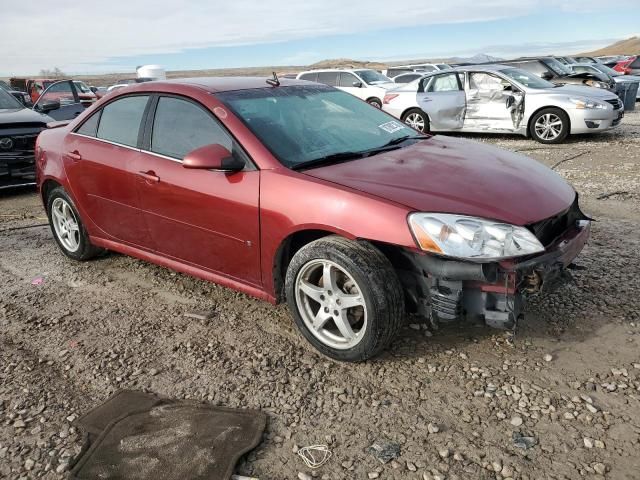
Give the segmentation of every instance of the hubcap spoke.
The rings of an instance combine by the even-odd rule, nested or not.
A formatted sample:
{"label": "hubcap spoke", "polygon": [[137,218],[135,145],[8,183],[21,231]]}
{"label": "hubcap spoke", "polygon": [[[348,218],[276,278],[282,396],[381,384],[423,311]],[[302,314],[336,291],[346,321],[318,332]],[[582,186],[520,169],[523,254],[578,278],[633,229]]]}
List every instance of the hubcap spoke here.
{"label": "hubcap spoke", "polygon": [[327,292],[333,294],[334,292],[338,292],[337,280],[336,278],[337,270],[329,263],[325,263],[323,267],[323,285]]}
{"label": "hubcap spoke", "polygon": [[351,326],[346,313],[344,310],[340,311],[338,316],[334,316],[334,321],[340,332],[343,337],[347,340],[351,340],[356,336]]}
{"label": "hubcap spoke", "polygon": [[313,320],[313,329],[317,331],[323,328],[329,319],[330,318],[324,311],[322,307],[318,310],[318,311]]}
{"label": "hubcap spoke", "polygon": [[321,303],[323,299],[320,297],[324,297],[325,291],[323,288],[313,285],[306,280],[302,280],[299,285],[299,287],[306,295],[314,300],[319,303]]}

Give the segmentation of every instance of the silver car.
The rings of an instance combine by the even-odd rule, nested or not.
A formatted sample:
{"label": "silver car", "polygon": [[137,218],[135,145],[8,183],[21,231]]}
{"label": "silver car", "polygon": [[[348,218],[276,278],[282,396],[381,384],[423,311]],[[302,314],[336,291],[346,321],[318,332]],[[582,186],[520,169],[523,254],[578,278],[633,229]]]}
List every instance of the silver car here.
{"label": "silver car", "polygon": [[501,65],[484,65],[478,66],[459,67],[453,70],[430,73],[408,84],[387,92],[383,101],[383,110],[393,115],[419,131],[516,133],[532,137],[540,143],[560,143],[570,134],[602,132],[618,125],[623,117],[623,104],[616,95],[603,89],[574,85],[555,85],[531,73],[514,67]]}

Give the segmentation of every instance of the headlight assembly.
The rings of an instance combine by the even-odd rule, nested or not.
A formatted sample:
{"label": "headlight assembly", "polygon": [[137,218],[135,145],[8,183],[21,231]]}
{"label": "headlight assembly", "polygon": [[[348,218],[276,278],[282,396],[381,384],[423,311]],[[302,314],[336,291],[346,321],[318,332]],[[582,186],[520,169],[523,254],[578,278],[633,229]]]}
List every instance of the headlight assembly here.
{"label": "headlight assembly", "polygon": [[420,248],[425,251],[461,259],[480,261],[496,260],[539,253],[545,250],[543,246],[535,236],[526,228],[479,218],[451,214],[431,213],[413,213],[408,217],[409,225]]}
{"label": "headlight assembly", "polygon": [[586,80],[584,83],[589,86],[597,88],[609,89],[609,86],[607,83],[595,80]]}
{"label": "headlight assembly", "polygon": [[606,105],[596,101],[585,98],[570,98],[569,100],[574,104],[577,109],[606,109]]}

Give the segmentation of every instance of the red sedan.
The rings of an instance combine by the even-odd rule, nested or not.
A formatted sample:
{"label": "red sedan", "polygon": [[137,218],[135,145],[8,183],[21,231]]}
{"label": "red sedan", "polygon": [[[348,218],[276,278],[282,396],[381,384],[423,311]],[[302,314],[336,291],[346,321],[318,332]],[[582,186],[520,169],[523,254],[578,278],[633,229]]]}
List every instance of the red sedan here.
{"label": "red sedan", "polygon": [[107,248],[230,287],[275,303],[286,299],[301,333],[322,353],[338,360],[361,361],[381,352],[394,337],[408,311],[434,324],[476,317],[495,327],[513,328],[523,313],[523,297],[555,285],[588,239],[590,222],[579,210],[576,192],[555,173],[527,157],[466,140],[421,134],[357,98],[327,86],[296,80],[268,81],[263,78],[209,78],[139,84],[119,90],[97,102],[67,126],[48,130],[40,134],[36,150],[39,187],[56,242],[64,254],[76,260],[87,260]]}

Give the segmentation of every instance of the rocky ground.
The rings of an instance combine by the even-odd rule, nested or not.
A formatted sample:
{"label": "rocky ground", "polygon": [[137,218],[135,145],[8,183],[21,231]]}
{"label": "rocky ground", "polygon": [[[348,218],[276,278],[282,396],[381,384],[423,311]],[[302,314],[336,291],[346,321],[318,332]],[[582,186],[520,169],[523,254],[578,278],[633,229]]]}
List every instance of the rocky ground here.
{"label": "rocky ground", "polygon": [[[121,388],[146,390],[174,398],[196,399],[220,405],[261,409],[270,415],[263,443],[238,464],[237,472],[264,480],[289,479],[513,479],[640,478],[640,318],[638,300],[640,289],[640,113],[628,114],[621,129],[598,136],[573,139],[561,146],[545,147],[520,137],[471,137],[530,155],[566,176],[580,192],[584,210],[596,217],[592,240],[576,263],[586,269],[575,272],[575,283],[554,294],[533,299],[528,317],[514,337],[481,326],[459,325],[432,332],[410,320],[389,351],[377,359],[361,364],[339,364],[321,357],[299,336],[285,307],[274,307],[239,293],[114,253],[88,263],[76,263],[59,254],[48,227],[18,228],[43,223],[44,215],[35,193],[25,190],[0,194],[0,479],[62,479],[70,459],[80,451],[82,437],[71,422]],[[294,452],[298,447],[326,443],[333,455],[325,465],[313,473]],[[384,465],[367,449],[377,441],[399,446],[399,456]]]}

